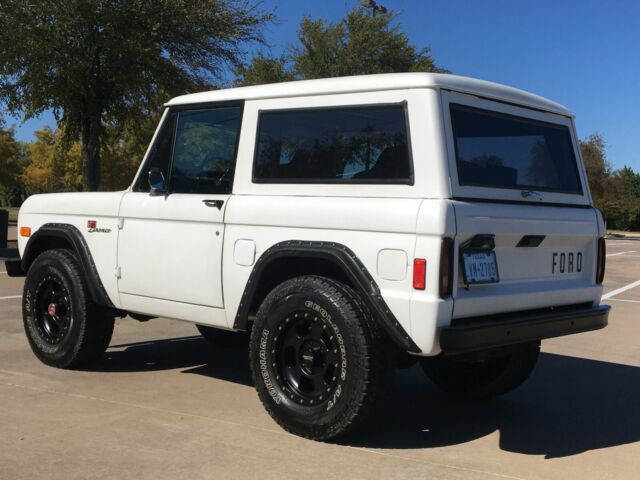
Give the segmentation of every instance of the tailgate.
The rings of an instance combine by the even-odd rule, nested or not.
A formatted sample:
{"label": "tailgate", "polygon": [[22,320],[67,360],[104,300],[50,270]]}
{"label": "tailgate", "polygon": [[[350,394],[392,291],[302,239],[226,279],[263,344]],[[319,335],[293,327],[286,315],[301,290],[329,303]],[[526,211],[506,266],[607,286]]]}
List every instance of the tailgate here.
{"label": "tailgate", "polygon": [[457,279],[454,291],[454,318],[458,318],[527,310],[556,306],[598,302],[603,288],[595,282],[598,230],[596,211],[591,208],[584,208],[454,201],[457,229],[456,246],[469,249],[469,242],[476,236],[493,236],[494,248],[499,280],[481,284],[466,284],[463,272],[463,257],[461,248],[457,258]]}

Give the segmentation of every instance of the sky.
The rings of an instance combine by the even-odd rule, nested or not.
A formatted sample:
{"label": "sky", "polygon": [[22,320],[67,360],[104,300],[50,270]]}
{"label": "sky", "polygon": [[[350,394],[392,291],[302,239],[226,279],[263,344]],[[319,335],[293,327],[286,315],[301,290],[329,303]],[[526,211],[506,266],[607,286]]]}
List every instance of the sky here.
{"label": "sky", "polygon": [[[419,47],[429,47],[437,64],[457,74],[498,82],[545,96],[568,107],[576,116],[576,125],[581,139],[598,132],[607,142],[607,156],[616,169],[628,165],[640,172],[640,29],[637,22],[640,17],[640,2],[629,0],[596,1],[590,0],[407,0],[380,0],[378,3],[399,14],[396,21],[409,36],[411,43]],[[337,22],[360,0],[288,0],[284,1],[262,0],[262,7],[275,13],[278,21],[265,29],[266,51],[277,55],[295,41],[299,23],[305,15]],[[52,114],[46,113],[40,117],[22,124],[16,120],[6,119],[15,125],[17,139],[31,141],[35,129],[54,124]]]}

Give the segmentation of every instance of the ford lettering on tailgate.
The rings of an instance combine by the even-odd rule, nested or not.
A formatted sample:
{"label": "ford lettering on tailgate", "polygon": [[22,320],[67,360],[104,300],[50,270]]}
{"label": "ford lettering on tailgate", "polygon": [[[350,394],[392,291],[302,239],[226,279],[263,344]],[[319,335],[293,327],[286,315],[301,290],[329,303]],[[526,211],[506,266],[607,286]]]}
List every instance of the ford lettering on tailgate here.
{"label": "ford lettering on tailgate", "polygon": [[579,273],[582,271],[582,258],[583,256],[581,252],[552,252],[552,274]]}

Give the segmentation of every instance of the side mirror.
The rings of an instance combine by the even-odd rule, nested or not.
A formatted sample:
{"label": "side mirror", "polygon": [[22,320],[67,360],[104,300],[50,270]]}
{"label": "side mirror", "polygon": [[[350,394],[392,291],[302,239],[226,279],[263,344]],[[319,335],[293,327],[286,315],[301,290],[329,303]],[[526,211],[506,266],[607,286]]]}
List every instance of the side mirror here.
{"label": "side mirror", "polygon": [[149,170],[148,175],[148,181],[150,188],[150,195],[160,195],[166,193],[166,185],[164,176],[162,172],[159,168],[155,167]]}

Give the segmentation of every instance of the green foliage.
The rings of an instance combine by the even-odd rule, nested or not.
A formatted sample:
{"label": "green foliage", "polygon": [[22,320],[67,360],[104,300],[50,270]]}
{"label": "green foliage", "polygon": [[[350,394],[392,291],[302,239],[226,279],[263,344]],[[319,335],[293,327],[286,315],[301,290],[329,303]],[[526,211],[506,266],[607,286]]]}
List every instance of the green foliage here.
{"label": "green foliage", "polygon": [[9,186],[15,184],[21,168],[20,162],[21,150],[20,143],[15,140],[13,129],[4,130],[2,121],[0,121],[0,186]]}
{"label": "green foliage", "polygon": [[625,230],[640,230],[640,175],[627,166],[615,172],[606,158],[606,144],[601,135],[592,135],[580,142],[580,147],[588,177],[591,192],[595,206],[601,210],[607,223],[607,228]]}
{"label": "green foliage", "polygon": [[251,62],[247,65],[241,65],[235,69],[236,77],[234,82],[235,86],[240,86],[275,83],[289,81],[296,79],[290,71],[287,58],[286,56],[274,57],[270,57],[261,52],[252,58]]}
{"label": "green foliage", "polygon": [[46,0],[6,0],[0,3],[0,98],[12,112],[24,112],[28,118],[50,108],[62,122],[67,140],[82,139],[84,189],[94,190],[100,185],[100,141],[104,122],[119,123],[158,109],[158,98],[210,87],[225,65],[239,65],[243,53],[241,47],[244,42],[260,40],[260,27],[272,18],[244,0],[143,0],[119,1],[97,0],[67,0],[63,2]]}
{"label": "green foliage", "polygon": [[53,130],[49,126],[34,132],[36,140],[30,144],[28,152],[29,162],[25,167],[21,175],[22,183],[31,191],[35,193],[70,191],[76,191],[82,188],[82,159],[81,146],[79,142],[71,143],[64,141],[64,133],[60,130]]}
{"label": "green foliage", "polygon": [[365,12],[360,8],[355,8],[340,22],[333,24],[321,19],[317,20],[306,18],[302,21],[298,35],[299,45],[293,48],[292,56],[293,70],[299,78],[319,78],[365,74],[415,71],[434,72],[447,72],[437,67],[427,48],[419,50],[409,43],[408,35],[397,25],[393,25],[395,14],[386,13],[373,16]]}
{"label": "green foliage", "polygon": [[21,173],[27,160],[26,146],[20,142],[15,140],[13,128],[7,129],[4,128],[4,123],[0,117],[0,207],[8,207],[20,205],[27,195],[25,190],[20,181]]}
{"label": "green foliage", "polygon": [[[27,146],[25,164],[18,177],[21,184],[31,193],[41,193],[75,191],[82,189],[82,147],[79,141],[69,142],[62,130],[46,127],[33,133],[36,139]],[[104,136],[102,172],[103,182],[101,188],[107,191],[123,190],[129,186],[142,160],[159,120],[159,115],[145,117],[137,121],[129,120],[118,126],[107,126]]]}
{"label": "green foliage", "polygon": [[436,66],[428,48],[419,49],[409,43],[408,35],[394,21],[396,17],[393,13],[378,14],[374,16],[357,7],[350,11],[346,17],[337,23],[331,23],[321,19],[314,20],[308,17],[301,22],[298,34],[298,42],[290,48],[288,53],[279,57],[270,57],[261,52],[255,56],[249,65],[237,69],[236,85],[250,85],[271,83],[296,79],[308,79],[367,74],[418,71],[447,73],[448,71]]}
{"label": "green foliage", "polygon": [[101,189],[107,191],[114,191],[126,189],[132,182],[150,143],[161,116],[161,111],[153,115],[147,115],[126,121],[121,124],[107,126],[106,130],[104,148],[104,161],[102,165],[102,178]]}

